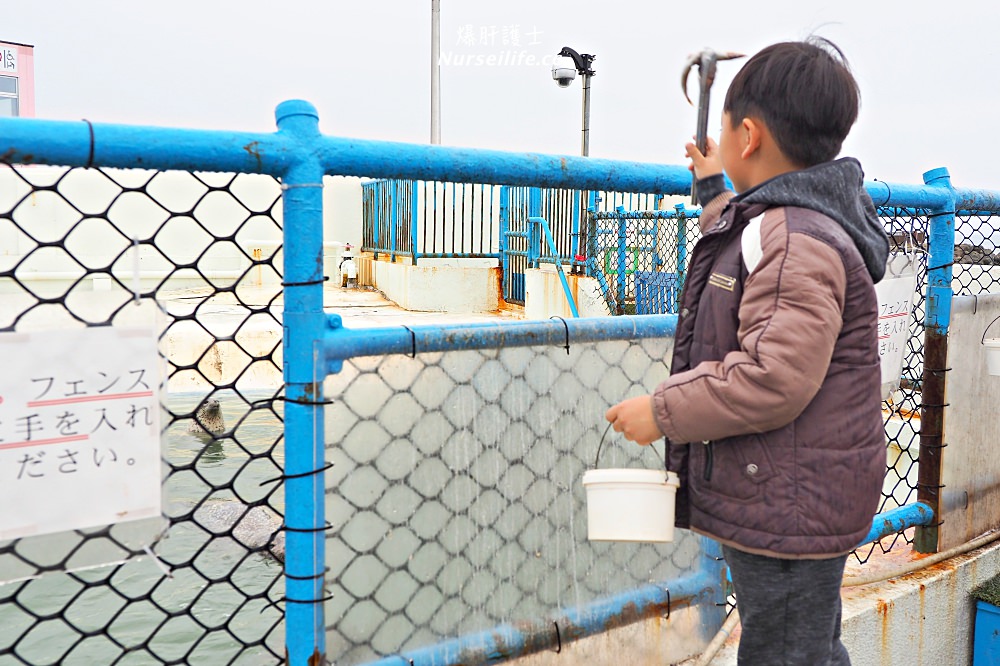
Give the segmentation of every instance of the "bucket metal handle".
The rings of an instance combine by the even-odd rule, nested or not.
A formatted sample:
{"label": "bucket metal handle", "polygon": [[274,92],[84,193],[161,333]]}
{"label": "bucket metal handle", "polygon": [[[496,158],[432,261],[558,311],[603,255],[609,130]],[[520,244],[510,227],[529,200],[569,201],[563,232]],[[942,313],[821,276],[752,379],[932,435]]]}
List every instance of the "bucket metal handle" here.
{"label": "bucket metal handle", "polygon": [[[594,468],[597,469],[598,465],[599,457],[605,439],[613,424],[609,423],[602,436],[598,446],[595,458]],[[666,453],[661,457],[651,443],[647,447],[654,450],[663,462],[665,471],[669,473],[668,463]],[[665,452],[667,449],[665,446]]]}
{"label": "bucket metal handle", "polygon": [[983,333],[981,340],[981,345],[985,345],[985,339],[986,333],[993,324],[1000,320],[1000,316],[995,317],[987,326]]}

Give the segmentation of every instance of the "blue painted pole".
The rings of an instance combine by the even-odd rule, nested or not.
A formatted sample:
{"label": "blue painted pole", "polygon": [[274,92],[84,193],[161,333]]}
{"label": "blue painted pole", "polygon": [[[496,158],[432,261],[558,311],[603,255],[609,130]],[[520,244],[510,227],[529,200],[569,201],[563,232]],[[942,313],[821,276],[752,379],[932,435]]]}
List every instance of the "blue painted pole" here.
{"label": "blue painted pole", "polygon": [[873,523],[869,533],[858,545],[859,547],[914,526],[929,526],[934,520],[934,512],[927,504],[916,502],[878,514],[873,519]]}
{"label": "blue painted pole", "polygon": [[[400,143],[318,135],[312,145],[327,174],[368,177],[508,185],[523,185],[560,188],[647,193],[686,194],[690,185],[690,172],[683,166],[552,155]],[[18,118],[0,118],[0,161],[10,163],[263,173],[281,177],[296,158],[297,149],[280,134],[185,129]],[[876,181],[864,183],[876,205],[897,205],[938,209],[946,194],[935,188]],[[953,199],[965,210],[1000,211],[1000,191],[952,188]]]}
{"label": "blue painted pole", "polygon": [[510,259],[508,255],[508,238],[510,211],[510,187],[501,185],[499,196],[499,219],[498,240],[499,250],[501,257],[502,292],[505,302],[511,298],[511,286]]}
{"label": "blue painted pole", "polygon": [[616,258],[617,272],[616,278],[617,286],[616,301],[618,314],[624,313],[624,307],[626,298],[627,286],[627,224],[626,219],[622,214],[624,210],[620,205],[616,211],[618,214],[618,238]]}
{"label": "blue painted pole", "polygon": [[343,360],[360,356],[373,356],[398,353],[407,354],[437,351],[485,349],[496,349],[525,346],[561,346],[612,339],[633,339],[667,337],[675,335],[677,315],[656,315],[609,317],[592,317],[564,320],[481,322],[442,327],[438,325],[402,326],[351,329],[342,326],[339,315],[329,315],[329,324],[324,333],[322,344],[327,371],[332,374],[340,371]]}
{"label": "blue painted pole", "polygon": [[538,231],[538,227],[530,223],[530,218],[535,217],[540,217],[542,209],[542,189],[534,186],[528,189],[528,218],[526,221],[526,230],[528,234],[528,240],[527,259],[528,267],[534,268],[538,268],[541,254],[541,241]]}
{"label": "blue painted pole", "polygon": [[676,238],[676,269],[678,277],[677,282],[678,295],[683,287],[686,275],[686,264],[688,248],[687,233],[687,215],[684,202],[675,205],[675,210],[677,215]]}
{"label": "blue painted pole", "polygon": [[[940,516],[940,499],[944,421],[946,386],[946,373],[948,366],[948,334],[953,294],[952,279],[955,244],[955,196],[947,168],[939,168],[924,173],[924,181],[927,189],[938,193],[941,201],[929,211],[928,269],[925,320],[924,357],[921,388],[921,411],[920,450],[918,460],[918,501],[928,505],[935,515]],[[914,549],[922,553],[932,553],[938,550],[938,526],[934,524],[917,528],[914,540]]]}
{"label": "blue painted pole", "polygon": [[382,248],[380,246],[380,228],[384,219],[383,202],[382,191],[384,186],[384,182],[377,182],[372,190],[373,200],[373,207],[375,212],[372,229],[372,241],[374,249],[374,260],[378,259],[379,252]]}
{"label": "blue painted pole", "polygon": [[495,663],[549,649],[590,636],[606,633],[610,629],[630,624],[644,619],[668,616],[671,608],[677,609],[700,604],[704,607],[716,600],[715,595],[721,582],[709,569],[658,585],[652,584],[571,610],[552,618],[520,622],[516,625],[501,625],[488,630],[372,662],[365,666],[454,666],[458,664],[476,664]]}
{"label": "blue painted pole", "polygon": [[316,342],[322,338],[327,323],[323,310],[323,257],[322,168],[310,155],[309,146],[319,134],[317,112],[310,103],[289,100],[277,106],[276,117],[279,132],[300,148],[300,159],[293,162],[282,180],[284,228],[284,300],[283,323],[284,376],[286,401],[284,418],[286,559],[285,564],[285,628],[288,663],[293,666],[323,663],[325,656],[324,587],[325,492],[323,468],[324,454],[323,381],[326,374]]}
{"label": "blue painted pole", "polygon": [[426,228],[427,221],[423,217],[419,208],[419,186],[422,185],[426,190],[426,184],[419,182],[413,182],[411,186],[410,217],[410,232],[412,259],[412,264],[417,265],[420,254],[419,231],[420,227]]}
{"label": "blue painted pole", "polygon": [[404,204],[404,199],[402,195],[402,183],[398,180],[394,179],[389,184],[389,190],[390,194],[389,201],[390,210],[389,221],[389,246],[390,262],[395,262],[397,254],[397,232],[399,225],[401,208]]}
{"label": "blue painted pole", "polygon": [[574,318],[579,318],[579,313],[574,299],[570,289],[561,264],[559,253],[547,221],[541,217],[533,217],[528,219],[530,223],[539,225],[552,254],[552,258],[569,306],[571,313]]}

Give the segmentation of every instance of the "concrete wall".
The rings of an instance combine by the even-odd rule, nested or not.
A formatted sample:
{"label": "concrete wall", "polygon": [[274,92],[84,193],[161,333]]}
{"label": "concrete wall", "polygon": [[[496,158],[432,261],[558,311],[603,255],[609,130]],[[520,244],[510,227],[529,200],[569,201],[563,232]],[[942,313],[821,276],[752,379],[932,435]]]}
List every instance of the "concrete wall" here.
{"label": "concrete wall", "polygon": [[[553,264],[542,264],[540,269],[529,269],[525,271],[525,318],[530,319],[546,319],[556,315],[569,319],[572,315],[565,291]],[[597,317],[610,315],[596,279],[588,277],[573,276],[567,273],[566,277],[570,292],[576,304],[580,317]]]}
{"label": "concrete wall", "polygon": [[1000,295],[985,295],[977,297],[957,297],[953,302],[952,318],[948,338],[948,365],[951,369],[946,376],[944,435],[942,482],[944,486],[941,503],[943,524],[939,527],[939,548],[946,549],[965,542],[979,534],[998,525],[1000,513],[1000,459],[997,455],[997,444],[1000,439],[1000,376],[989,376],[986,366],[986,353],[981,339],[1000,337],[1000,321],[993,322],[1000,314]]}
{"label": "concrete wall", "polygon": [[499,309],[500,295],[500,274],[496,259],[422,259],[415,267],[405,257],[394,262],[380,260],[371,262],[375,286],[390,299],[406,310],[466,313],[495,311]]}

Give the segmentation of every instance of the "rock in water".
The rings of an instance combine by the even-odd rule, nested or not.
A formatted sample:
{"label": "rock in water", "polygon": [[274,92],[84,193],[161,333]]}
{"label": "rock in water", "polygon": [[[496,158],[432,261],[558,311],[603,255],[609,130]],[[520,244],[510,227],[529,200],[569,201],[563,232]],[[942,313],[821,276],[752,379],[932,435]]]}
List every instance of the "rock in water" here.
{"label": "rock in water", "polygon": [[279,515],[266,506],[257,506],[250,508],[239,501],[218,501],[205,503],[195,511],[194,518],[200,525],[217,534],[224,533],[230,530],[233,539],[250,549],[263,549],[280,561],[284,562],[285,550],[285,534],[280,529],[282,521]]}
{"label": "rock in water", "polygon": [[188,427],[188,432],[197,435],[218,435],[224,433],[226,429],[219,401],[215,399],[208,399],[198,408],[195,418]]}

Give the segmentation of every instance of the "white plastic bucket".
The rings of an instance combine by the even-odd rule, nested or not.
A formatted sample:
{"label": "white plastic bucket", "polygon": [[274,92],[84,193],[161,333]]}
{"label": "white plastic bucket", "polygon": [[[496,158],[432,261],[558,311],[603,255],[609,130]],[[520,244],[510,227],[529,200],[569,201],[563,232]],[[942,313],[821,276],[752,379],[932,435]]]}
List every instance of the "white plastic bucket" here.
{"label": "white plastic bucket", "polygon": [[1000,376],[1000,338],[991,338],[983,340],[985,349],[988,373],[991,375]]}
{"label": "white plastic bucket", "polygon": [[662,470],[638,469],[593,469],[585,472],[583,478],[587,501],[588,539],[592,541],[667,542],[673,541],[676,490],[680,486],[676,473]]}

